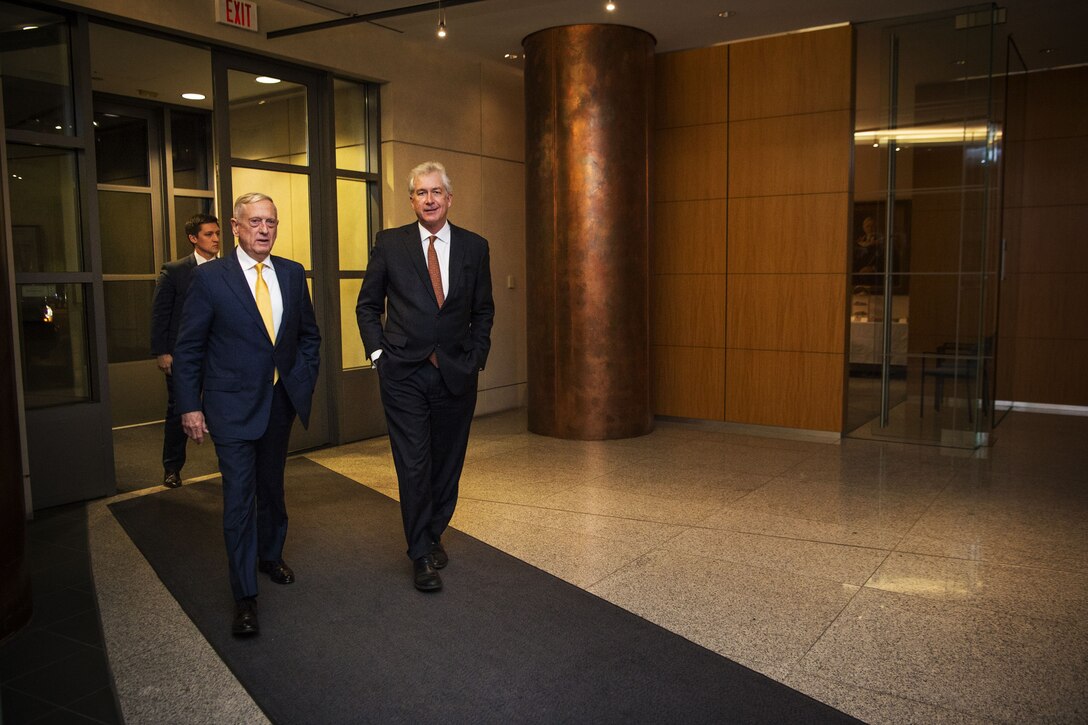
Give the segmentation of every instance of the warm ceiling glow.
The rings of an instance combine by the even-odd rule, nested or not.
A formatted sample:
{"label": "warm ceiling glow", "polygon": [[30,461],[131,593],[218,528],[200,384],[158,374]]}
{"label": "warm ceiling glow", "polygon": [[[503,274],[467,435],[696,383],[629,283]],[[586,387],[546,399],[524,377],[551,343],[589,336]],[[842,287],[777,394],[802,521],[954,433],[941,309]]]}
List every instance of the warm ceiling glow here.
{"label": "warm ceiling glow", "polygon": [[445,38],[447,35],[447,31],[444,22],[440,22],[437,31],[437,37],[441,38]]}
{"label": "warm ceiling glow", "polygon": [[182,98],[195,101],[205,100],[207,98],[204,94],[192,92],[187,93],[183,93]]}
{"label": "warm ceiling glow", "polygon": [[277,78],[266,76],[259,76],[255,78],[256,82],[264,84],[277,84],[281,82],[281,80]]}
{"label": "warm ceiling glow", "polygon": [[611,12],[615,11],[616,7],[616,3],[610,1],[606,3],[605,8],[607,11]]}
{"label": "warm ceiling glow", "polygon": [[[990,128],[985,124],[970,126],[929,126],[907,127],[855,132],[855,142],[871,143],[873,146],[893,144],[940,144],[986,142],[990,139]],[[1001,131],[994,129],[992,140],[996,141],[1001,138]]]}

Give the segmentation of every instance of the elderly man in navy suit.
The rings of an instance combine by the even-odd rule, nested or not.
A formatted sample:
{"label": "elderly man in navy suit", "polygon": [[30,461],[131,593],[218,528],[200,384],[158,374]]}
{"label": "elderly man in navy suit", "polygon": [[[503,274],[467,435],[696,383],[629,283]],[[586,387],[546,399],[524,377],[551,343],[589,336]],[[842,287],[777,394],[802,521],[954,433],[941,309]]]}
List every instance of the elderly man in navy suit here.
{"label": "elderly man in navy suit", "polygon": [[152,307],[151,352],[156,358],[158,368],[164,373],[167,390],[167,407],[165,419],[163,451],[164,485],[170,489],[182,486],[181,471],[186,459],[186,443],[188,439],[182,428],[175,401],[172,370],[173,353],[185,299],[192,273],[197,266],[215,258],[220,250],[220,226],[217,218],[209,214],[199,213],[190,218],[185,225],[186,236],[194,249],[193,253],[181,259],[164,264],[156,284]]}
{"label": "elderly man in navy suit", "polygon": [[193,274],[173,359],[177,404],[187,436],[200,444],[208,433],[214,442],[222,476],[224,529],[231,587],[236,601],[232,629],[237,636],[259,633],[256,600],[258,571],[268,574],[276,584],[292,584],[296,576],[282,559],[288,521],[284,496],[284,473],[290,429],[296,416],[307,426],[319,365],[320,337],[302,265],[271,254],[280,223],[272,198],[253,192],[236,199],[230,226],[239,243],[234,253],[199,267]]}
{"label": "elderly man in navy suit", "polygon": [[487,360],[494,314],[488,243],[484,238],[446,221],[454,193],[444,166],[429,161],[410,171],[408,195],[418,222],[378,233],[355,309],[362,340],[377,373],[398,480],[403,523],[415,588],[429,593],[443,588],[439,571],[450,559],[440,539],[453,516],[477,394],[478,374]]}

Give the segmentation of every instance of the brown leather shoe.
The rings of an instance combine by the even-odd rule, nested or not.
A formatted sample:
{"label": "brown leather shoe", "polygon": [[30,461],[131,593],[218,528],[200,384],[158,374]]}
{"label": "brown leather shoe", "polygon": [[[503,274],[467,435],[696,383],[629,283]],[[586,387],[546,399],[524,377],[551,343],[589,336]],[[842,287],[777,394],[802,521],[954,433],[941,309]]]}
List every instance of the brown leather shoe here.
{"label": "brown leather shoe", "polygon": [[177,488],[182,486],[182,480],[178,471],[166,471],[164,475],[163,486],[170,488]]}
{"label": "brown leather shoe", "polygon": [[257,605],[255,597],[248,597],[237,601],[235,607],[235,613],[232,625],[232,635],[242,637],[255,635],[259,633],[259,624],[257,614]]}
{"label": "brown leather shoe", "polygon": [[283,560],[279,561],[260,561],[258,565],[258,570],[262,573],[268,574],[273,582],[278,584],[285,585],[295,583],[295,576],[292,570],[287,566]]}

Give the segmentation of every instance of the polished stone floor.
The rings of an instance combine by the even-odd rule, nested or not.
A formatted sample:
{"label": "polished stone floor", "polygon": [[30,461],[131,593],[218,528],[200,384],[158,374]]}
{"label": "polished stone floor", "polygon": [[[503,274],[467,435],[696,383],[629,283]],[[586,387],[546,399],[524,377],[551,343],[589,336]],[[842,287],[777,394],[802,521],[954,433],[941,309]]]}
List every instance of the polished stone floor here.
{"label": "polished stone floor", "polygon": [[[872,441],[773,438],[715,425],[660,420],[653,434],[625,441],[572,443],[528,434],[523,410],[482,417],[476,420],[453,526],[711,649],[871,723],[1003,723],[1088,722],[1088,418],[1014,412],[997,428],[995,446],[976,452]],[[100,501],[86,506],[95,590],[118,699],[127,722],[261,722],[260,711],[184,615]],[[310,459],[396,498],[396,483],[386,438],[306,454]]]}

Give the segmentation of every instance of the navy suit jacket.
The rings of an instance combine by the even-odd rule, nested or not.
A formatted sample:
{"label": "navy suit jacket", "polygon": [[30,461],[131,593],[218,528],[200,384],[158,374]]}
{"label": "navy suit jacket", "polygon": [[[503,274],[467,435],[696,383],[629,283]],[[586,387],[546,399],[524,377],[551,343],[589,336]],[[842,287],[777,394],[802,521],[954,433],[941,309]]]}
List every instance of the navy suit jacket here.
{"label": "navy suit jacket", "polygon": [[164,264],[156,284],[152,307],[151,336],[151,355],[156,356],[172,353],[178,333],[184,302],[193,271],[197,266],[195,257],[191,254],[185,258]]}
{"label": "navy suit jacket", "polygon": [[283,314],[274,347],[268,334],[235,252],[197,267],[193,274],[174,351],[173,370],[177,411],[184,413],[203,409],[210,434],[245,440],[258,440],[267,428],[271,411],[274,371],[279,370],[280,379],[303,425],[308,425],[312,395],[318,375],[320,336],[301,264],[273,255],[271,259],[283,301]]}
{"label": "navy suit jacket", "polygon": [[[439,310],[423,252],[418,223],[380,232],[376,237],[356,307],[358,325],[367,355],[380,348],[383,352],[376,364],[382,375],[395,379],[403,379],[435,352],[443,379],[452,394],[460,395],[474,385],[479,371],[484,368],[491,345],[490,336],[494,314],[488,243],[483,237],[451,224],[450,250],[448,266],[448,290],[443,306]],[[387,315],[384,327],[381,318],[384,311]]]}

